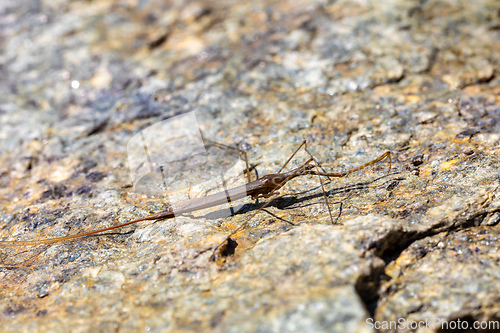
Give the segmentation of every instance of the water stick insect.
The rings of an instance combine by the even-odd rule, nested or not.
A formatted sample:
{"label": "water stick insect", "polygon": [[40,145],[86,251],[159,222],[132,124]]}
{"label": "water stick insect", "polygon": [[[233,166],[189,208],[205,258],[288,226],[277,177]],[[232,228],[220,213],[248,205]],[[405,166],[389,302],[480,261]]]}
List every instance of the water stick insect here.
{"label": "water stick insect", "polygon": [[[350,169],[346,171],[336,173],[332,172],[326,172],[308,151],[305,140],[296,150],[285,163],[278,173],[265,175],[253,181],[249,179],[250,171],[247,158],[245,152],[244,156],[246,160],[246,171],[248,179],[248,183],[203,197],[185,200],[174,203],[166,209],[140,218],[116,225],[72,235],[52,238],[48,238],[32,240],[0,241],[0,246],[7,247],[32,246],[36,245],[56,243],[90,236],[121,228],[144,221],[169,219],[173,218],[177,215],[198,211],[207,208],[217,206],[249,196],[253,199],[269,198],[276,195],[277,191],[290,181],[298,177],[309,175],[315,175],[319,177],[332,223],[334,223],[324,189],[321,177],[327,177],[340,178],[364,169],[379,162],[383,163],[389,161],[389,173],[392,165],[391,153],[388,151],[377,158],[358,167]],[[311,157],[299,167],[287,172],[283,172],[284,169],[302,147]],[[272,198],[264,204],[244,223],[227,237],[225,241],[229,241],[231,237],[248,226],[250,220],[261,210],[268,206],[272,202]],[[212,257],[213,258],[217,250],[223,246],[224,242],[215,247]]]}

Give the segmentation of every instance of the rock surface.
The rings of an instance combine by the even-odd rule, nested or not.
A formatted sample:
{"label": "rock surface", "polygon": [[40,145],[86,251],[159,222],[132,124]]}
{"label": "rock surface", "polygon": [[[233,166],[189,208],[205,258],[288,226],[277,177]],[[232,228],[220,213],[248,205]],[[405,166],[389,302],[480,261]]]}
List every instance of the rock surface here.
{"label": "rock surface", "polygon": [[[343,178],[324,179],[332,219],[317,177],[301,177],[289,182],[261,212],[259,208],[271,199],[243,200],[237,208],[217,207],[156,222],[143,222],[97,236],[45,245],[0,248],[0,326],[2,332],[226,331],[231,332],[442,332],[442,327],[387,327],[382,324],[405,319],[409,324],[439,318],[472,326],[476,320],[491,324],[479,332],[496,332],[492,325],[500,325],[500,4],[496,1],[286,1],[190,1],[4,1],[0,6],[0,241],[14,241],[66,236],[123,223],[167,207],[166,187],[171,201],[214,193],[209,183],[239,157],[218,146],[209,167],[198,170],[177,162],[177,172],[162,186],[155,177],[143,186],[151,195],[139,193],[130,178],[128,145],[132,137],[173,116],[193,114],[205,138],[248,151],[253,178],[277,171],[305,138],[309,150],[325,169],[343,171],[366,163],[391,150],[393,163],[380,163]],[[301,166],[309,157],[302,149],[287,168]],[[169,147],[173,155],[184,148]],[[241,226],[229,243],[225,239]]]}

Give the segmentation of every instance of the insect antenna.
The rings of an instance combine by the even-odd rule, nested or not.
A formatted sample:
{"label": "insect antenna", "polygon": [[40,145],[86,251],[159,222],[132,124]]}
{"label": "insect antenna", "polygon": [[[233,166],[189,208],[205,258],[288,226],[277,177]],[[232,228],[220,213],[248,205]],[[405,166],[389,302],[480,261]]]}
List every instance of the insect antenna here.
{"label": "insect antenna", "polygon": [[302,147],[306,145],[306,140],[303,140],[303,142],[301,144],[295,151],[288,159],[284,164],[280,170],[278,171],[278,175],[279,174],[283,171],[286,166],[297,153]]}

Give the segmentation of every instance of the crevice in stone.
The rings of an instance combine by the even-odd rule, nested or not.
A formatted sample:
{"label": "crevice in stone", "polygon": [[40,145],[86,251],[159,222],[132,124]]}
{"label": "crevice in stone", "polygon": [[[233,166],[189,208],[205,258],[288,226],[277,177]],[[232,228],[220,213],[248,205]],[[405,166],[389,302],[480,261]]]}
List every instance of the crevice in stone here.
{"label": "crevice in stone", "polygon": [[354,286],[357,293],[360,298],[364,304],[371,318],[374,318],[376,307],[377,309],[378,304],[380,288],[383,281],[386,281],[387,277],[384,272],[385,266],[380,266],[374,267],[372,266],[370,270],[367,274],[360,275],[356,281]]}
{"label": "crevice in stone", "polygon": [[[394,230],[376,241],[368,247],[367,251],[383,260],[385,264],[378,266],[372,266],[368,273],[359,276],[355,284],[355,290],[362,301],[371,318],[374,318],[381,295],[381,286],[392,279],[384,273],[387,265],[394,261],[408,248],[414,243],[425,238],[445,232],[449,234],[456,231],[463,230],[478,226],[488,217],[499,212],[500,210],[487,211],[486,209],[482,209],[465,215],[460,214],[450,223],[443,221],[432,228],[424,232],[414,231],[407,232],[403,230]],[[422,258],[427,254],[424,252]],[[490,332],[488,331],[477,331],[480,332]]]}
{"label": "crevice in stone", "polygon": [[432,228],[423,232],[415,231],[407,232],[403,230],[396,230],[379,239],[369,246],[368,250],[371,250],[373,254],[382,259],[387,264],[397,259],[403,251],[409,247],[415,242],[428,237],[436,235],[443,232],[450,233],[460,230],[465,230],[470,228],[479,226],[486,218],[486,217],[496,213],[498,211],[492,211],[490,212],[483,210],[464,216],[459,215],[452,223],[448,223],[444,222],[437,224]]}
{"label": "crevice in stone", "polygon": [[233,255],[235,252],[235,250],[238,245],[238,243],[234,240],[232,238],[228,238],[226,244],[225,242],[225,246],[221,249],[221,256],[225,257]]}

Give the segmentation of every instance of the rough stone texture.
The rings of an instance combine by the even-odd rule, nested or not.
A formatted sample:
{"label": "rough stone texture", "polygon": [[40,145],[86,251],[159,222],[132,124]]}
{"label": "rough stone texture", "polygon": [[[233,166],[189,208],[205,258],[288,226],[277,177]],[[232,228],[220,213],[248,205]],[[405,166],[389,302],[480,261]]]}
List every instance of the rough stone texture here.
{"label": "rough stone texture", "polygon": [[[500,321],[500,259],[499,255],[500,189],[500,4],[496,1],[216,1],[2,1],[0,6],[0,236],[3,241],[63,236],[118,224],[165,208],[165,197],[138,195],[131,186],[127,161],[127,143],[135,133],[170,117],[193,111],[206,138],[247,149],[252,166],[262,175],[276,171],[305,137],[310,150],[326,169],[343,170],[366,163],[389,149],[393,154],[392,170],[385,164],[324,183],[335,223],[333,226],[316,177],[301,177],[289,183],[263,212],[249,199],[236,215],[222,218],[219,207],[160,222],[144,222],[101,236],[47,245],[0,248],[0,326],[2,332],[221,331],[300,332],[375,332],[366,321],[423,320]],[[211,261],[213,249],[244,222],[249,225],[232,237],[233,244]],[[381,327],[380,332],[428,332],[437,330]],[[296,167],[309,157],[302,151],[291,163]],[[186,178],[205,179],[200,174],[192,173]],[[193,189],[178,189],[199,197]]]}

